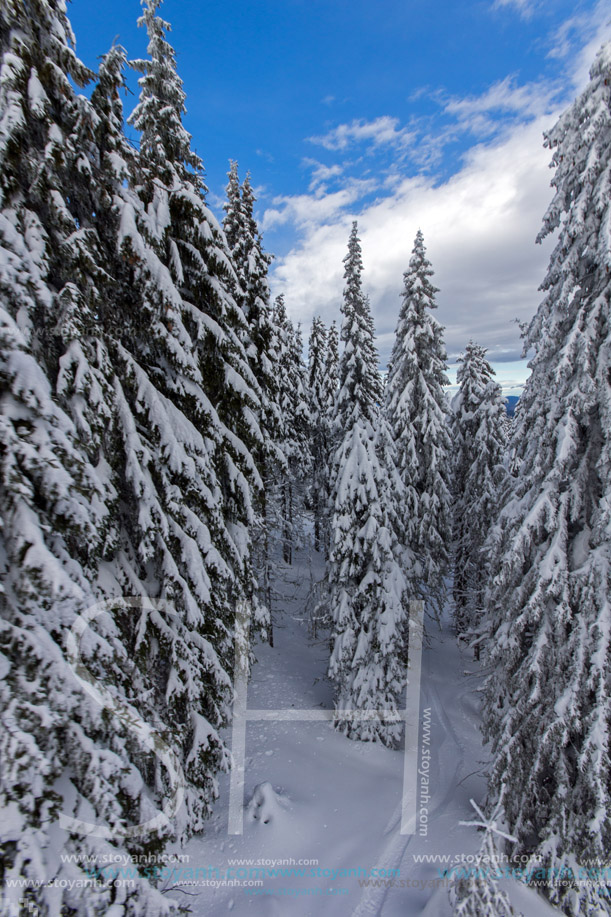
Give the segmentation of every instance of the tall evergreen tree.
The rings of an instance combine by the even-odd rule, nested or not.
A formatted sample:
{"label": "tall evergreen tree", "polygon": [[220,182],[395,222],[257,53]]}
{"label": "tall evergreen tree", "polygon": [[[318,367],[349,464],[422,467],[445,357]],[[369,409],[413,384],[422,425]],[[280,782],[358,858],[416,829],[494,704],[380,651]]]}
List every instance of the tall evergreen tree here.
{"label": "tall evergreen tree", "polygon": [[352,228],[345,263],[342,338],[345,344],[340,364],[340,388],[336,402],[335,427],[339,441],[333,465],[331,543],[328,571],[333,646],[328,674],[337,684],[336,725],[350,737],[394,745],[400,736],[399,698],[405,681],[401,661],[406,610],[406,581],[400,566],[396,531],[397,519],[391,483],[395,469],[389,466],[391,442],[385,440],[387,427],[379,422],[381,387],[371,314],[361,281],[362,261],[356,222]]}
{"label": "tall evergreen tree", "polygon": [[[142,72],[140,101],[127,121],[141,133],[135,189],[146,210],[146,235],[165,270],[160,287],[169,278],[179,292],[183,304],[181,308],[165,304],[164,309],[172,331],[176,320],[183,324],[191,341],[195,343],[194,353],[207,395],[227,432],[219,461],[225,461],[227,455],[232,455],[234,466],[223,475],[225,488],[235,491],[236,481],[256,477],[250,456],[245,456],[241,446],[232,450],[233,437],[255,448],[261,438],[256,416],[260,401],[258,385],[246,358],[242,341],[246,325],[244,314],[233,294],[235,277],[231,256],[219,224],[207,206],[201,161],[191,147],[191,138],[182,123],[186,97],[176,69],[175,52],[165,37],[170,26],[156,14],[162,0],[143,0],[144,13],[138,23],[147,29],[150,59],[133,61],[132,66]],[[233,511],[239,513],[240,494],[233,494]],[[235,467],[243,473],[236,477]]]}
{"label": "tall evergreen tree", "polygon": [[329,443],[328,414],[326,407],[325,377],[327,350],[326,345],[327,333],[323,322],[318,316],[313,319],[309,343],[309,354],[308,375],[312,439],[312,468],[309,498],[314,520],[314,549],[319,552],[324,542],[324,536],[328,497]]}
{"label": "tall evergreen tree", "polygon": [[226,214],[223,226],[237,278],[234,287],[234,294],[244,316],[243,342],[252,374],[257,383],[260,395],[259,423],[262,433],[262,442],[257,450],[261,471],[265,474],[266,467],[282,461],[278,448],[281,423],[279,404],[278,357],[278,343],[272,319],[268,272],[273,257],[263,251],[263,243],[254,215],[255,198],[248,173],[240,189],[236,162],[232,162],[228,177]]}
{"label": "tall evergreen tree", "polygon": [[254,539],[255,566],[259,571],[259,592],[269,615],[268,638],[273,646],[271,569],[273,564],[273,531],[280,511],[275,502],[287,462],[282,447],[283,421],[280,408],[280,344],[277,331],[273,324],[268,277],[268,271],[272,258],[264,252],[261,238],[254,215],[255,199],[248,174],[240,189],[237,162],[231,162],[225,208],[224,230],[236,273],[234,294],[245,318],[242,339],[250,368],[259,388],[260,402],[257,418],[262,438],[254,450],[254,455],[263,485],[257,494]]}
{"label": "tall evergreen tree", "polygon": [[323,400],[328,416],[333,416],[335,401],[339,385],[339,337],[335,321],[333,321],[328,329],[324,377],[324,389]]}
{"label": "tall evergreen tree", "polygon": [[401,308],[389,368],[385,398],[387,415],[396,445],[399,471],[405,488],[402,541],[417,559],[415,588],[426,598],[432,609],[439,613],[445,598],[444,578],[448,572],[451,523],[449,408],[446,403],[444,388],[447,383],[443,329],[430,312],[436,307],[435,296],[437,290],[430,281],[433,271],[426,256],[422,233],[418,231],[408,269],[405,273]]}
{"label": "tall evergreen tree", "polygon": [[459,634],[477,626],[483,609],[483,596],[487,578],[487,565],[484,553],[484,545],[490,525],[498,510],[499,492],[504,476],[504,462],[507,445],[505,427],[506,412],[501,387],[493,380],[494,372],[486,358],[486,350],[471,341],[459,361],[460,365],[457,375],[459,390],[452,403],[453,412],[452,435],[454,450],[454,570],[453,589],[456,627]]}
{"label": "tall evergreen tree", "polygon": [[325,374],[327,358],[327,330],[321,318],[317,316],[313,318],[308,348],[308,386],[313,406],[317,414],[323,410],[325,401]]}
{"label": "tall evergreen tree", "polygon": [[241,243],[244,232],[238,166],[237,161],[230,160],[230,169],[227,174],[228,182],[226,189],[227,198],[223,206],[225,213],[223,228],[229,249],[233,256],[236,269],[238,269],[238,247]]}
{"label": "tall evergreen tree", "polygon": [[[14,817],[5,848],[7,873],[44,881],[75,867],[45,862],[48,830],[59,810],[109,827],[111,841],[134,853],[156,851],[167,836],[199,831],[216,790],[215,772],[228,758],[217,728],[228,720],[234,601],[252,590],[248,542],[250,491],[258,477],[246,444],[259,439],[256,417],[258,395],[241,342],[242,313],[228,291],[233,272],[220,229],[205,207],[203,186],[180,119],[184,98],[155,3],[145,7],[152,59],[143,63],[143,93],[136,120],[143,133],[142,157],[136,158],[123,137],[120,99],[124,53],[116,47],[104,60],[91,102],[73,92],[69,79],[81,85],[90,75],[74,56],[64,4],[37,0],[27,11],[19,4],[1,3],[2,108],[0,247],[0,284],[3,290],[2,355],[7,381],[3,403],[3,564],[23,571],[20,584],[7,568],[1,606],[6,759],[15,765],[3,770],[1,791]],[[165,600],[153,613],[144,606],[137,615],[118,606],[84,641],[83,663],[150,734],[161,736],[186,773],[186,807],[147,836],[131,837],[129,827],[149,818],[173,789],[164,768],[135,731],[88,700],[65,654],[65,636],[80,614],[100,598],[124,595]],[[167,914],[175,908],[142,879],[132,891],[88,888],[35,893],[42,913],[88,913]],[[70,852],[94,851],[87,840],[71,834],[65,841]]]}
{"label": "tall evergreen tree", "polygon": [[[81,855],[127,847],[127,852],[156,849],[169,828],[129,841],[129,827],[143,820],[162,795],[147,778],[153,761],[135,732],[107,713],[85,692],[66,654],[66,634],[101,595],[96,582],[103,559],[117,547],[114,515],[118,495],[108,474],[102,433],[113,420],[112,371],[102,325],[110,322],[104,308],[110,263],[87,215],[92,194],[102,186],[97,113],[84,96],[76,96],[70,81],[82,86],[91,76],[74,55],[72,34],[63,3],[37,0],[30,6],[0,2],[0,27],[2,133],[0,137],[0,287],[2,294],[0,349],[4,380],[1,401],[1,560],[0,633],[2,676],[2,708],[0,795],[10,818],[4,825],[2,862],[4,877],[31,881],[30,899],[40,914],[105,912],[167,914],[175,909],[142,878],[128,892],[105,885],[87,886],[82,867],[48,854],[59,813],[99,823],[110,831],[108,841],[65,833],[63,852]],[[137,716],[141,691],[151,688],[151,678],[133,668],[119,616],[102,621],[82,642],[81,662],[99,682],[111,684],[117,703]],[[162,721],[143,703],[149,728],[158,730]],[[84,881],[62,886],[62,880],[76,876]]]}
{"label": "tall evergreen tree", "polygon": [[327,440],[327,451],[325,475],[326,479],[326,494],[325,521],[322,531],[322,543],[327,559],[330,545],[330,520],[332,509],[331,502],[331,478],[333,457],[338,443],[337,434],[334,430],[335,402],[339,386],[339,336],[336,323],[334,320],[328,330],[326,345],[326,355],[323,380],[322,405],[322,410],[325,421]]}
{"label": "tall evergreen tree", "polygon": [[282,418],[282,446],[285,462],[280,484],[283,558],[286,563],[292,564],[295,538],[302,506],[305,500],[305,487],[310,471],[310,413],[307,382],[307,372],[303,359],[303,346],[300,329],[295,327],[287,314],[284,298],[281,294],[274,302],[273,320],[278,340],[278,360],[280,387],[279,405]]}
{"label": "tall evergreen tree", "polygon": [[129,558],[126,581],[146,582],[148,594],[171,600],[176,607],[180,624],[192,635],[185,645],[176,636],[176,623],[160,616],[151,621],[142,652],[158,664],[159,705],[167,705],[192,783],[184,832],[200,829],[216,790],[215,769],[226,764],[226,753],[217,729],[227,721],[233,648],[232,634],[236,600],[253,596],[254,585],[250,557],[249,531],[252,521],[251,488],[260,482],[248,446],[260,439],[256,416],[259,395],[239,336],[245,319],[231,294],[232,270],[222,231],[206,206],[200,161],[191,149],[190,138],[182,124],[185,96],[175,65],[175,54],[165,37],[169,26],[156,15],[160,0],[145,0],[141,23],[148,30],[150,59],[134,64],[142,72],[140,101],[129,120],[141,133],[136,191],[139,209],[132,220],[122,213],[119,245],[134,261],[133,283],[139,288],[149,319],[148,337],[135,336],[118,351],[123,361],[119,399],[123,441],[127,462],[127,492],[137,502],[129,517],[138,520],[135,555]]}
{"label": "tall evergreen tree", "polygon": [[579,876],[579,863],[606,862],[611,848],[609,725],[611,550],[610,544],[611,432],[610,364],[611,246],[609,234],[611,171],[611,44],[604,45],[595,60],[587,88],[545,137],[553,153],[555,195],[544,219],[541,237],[560,229],[543,287],[547,293],[526,333],[526,344],[535,350],[513,437],[519,472],[508,488],[496,531],[494,561],[488,601],[491,618],[490,675],[487,686],[486,730],[494,755],[490,792],[492,800],[504,784],[507,788],[503,803],[510,831],[518,838],[514,853],[540,858],[540,866],[568,879],[545,892],[571,916],[610,913],[609,899],[596,884],[569,883],[568,875]]}

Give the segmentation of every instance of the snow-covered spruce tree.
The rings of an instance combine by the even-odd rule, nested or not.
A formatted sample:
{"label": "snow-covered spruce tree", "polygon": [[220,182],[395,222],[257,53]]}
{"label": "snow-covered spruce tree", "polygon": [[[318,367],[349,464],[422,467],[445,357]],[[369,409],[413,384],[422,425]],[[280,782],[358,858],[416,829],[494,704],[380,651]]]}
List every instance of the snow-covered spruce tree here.
{"label": "snow-covered spruce tree", "polygon": [[[148,31],[150,60],[133,61],[132,66],[142,72],[140,101],[128,120],[141,133],[136,190],[146,209],[151,241],[182,297],[184,304],[183,320],[192,339],[198,342],[199,362],[206,393],[228,432],[219,457],[222,464],[231,456],[234,463],[222,475],[229,502],[236,517],[245,515],[240,508],[244,479],[257,480],[251,456],[243,453],[242,442],[256,449],[262,440],[256,415],[260,406],[260,394],[256,378],[250,369],[242,340],[246,334],[246,319],[233,294],[236,279],[230,252],[220,226],[206,204],[201,160],[191,148],[191,138],[181,122],[185,107],[185,94],[176,70],[175,53],[165,35],[170,26],[155,14],[162,0],[142,0],[145,12],[139,21]],[[240,443],[232,448],[232,440],[236,435]]]}
{"label": "snow-covered spruce tree", "polygon": [[[89,885],[81,857],[126,855],[137,851],[156,852],[165,831],[159,829],[132,843],[125,841],[126,830],[156,814],[143,775],[148,753],[124,722],[108,713],[84,691],[65,655],[66,633],[97,597],[89,586],[107,529],[104,494],[93,467],[85,460],[74,424],[54,403],[46,374],[33,356],[15,322],[3,310],[0,337],[0,360],[5,381],[0,406],[1,509],[2,527],[0,542],[2,593],[0,600],[0,752],[3,764],[0,773],[0,799],[4,816],[1,830],[3,887],[0,911],[24,898],[24,884],[10,890],[8,879],[31,886],[25,895],[41,915],[52,917],[66,908],[78,915],[106,913],[168,915],[175,908],[143,878],[135,878],[131,889],[116,889],[110,884]],[[81,663],[101,682],[109,683],[122,709],[138,713],[134,698],[144,681],[135,677],[130,658],[117,627],[106,622],[82,642]],[[111,832],[110,841],[57,830],[60,814],[106,826]]]}
{"label": "snow-covered spruce tree", "polygon": [[120,556],[119,585],[172,602],[177,614],[146,614],[133,626],[137,651],[156,672],[157,704],[171,724],[189,780],[185,817],[179,829],[183,835],[201,829],[216,791],[215,771],[227,763],[226,751],[217,729],[228,721],[235,607],[240,597],[252,598],[254,586],[250,560],[251,488],[259,480],[248,446],[260,438],[255,414],[258,406],[257,385],[249,369],[240,336],[244,316],[230,293],[232,270],[222,231],[206,205],[200,164],[182,124],[185,96],[175,66],[175,53],[165,38],[168,27],[157,15],[158,0],[145,1],[141,24],[147,27],[150,59],[134,64],[142,72],[140,100],[129,121],[142,133],[132,197],[121,206],[118,243],[122,256],[132,266],[132,284],[142,302],[137,321],[117,348],[119,363],[116,384],[121,443],[125,458],[123,527],[130,547]]}
{"label": "snow-covered spruce tree", "polygon": [[273,320],[278,342],[278,361],[280,386],[279,403],[282,420],[282,432],[281,447],[284,453],[285,463],[281,476],[279,492],[283,558],[286,563],[291,564],[293,559],[293,550],[305,499],[305,489],[310,471],[310,414],[307,381],[307,372],[303,358],[303,347],[300,329],[295,327],[287,314],[284,298],[281,294],[276,299],[274,305]]}
{"label": "snow-covered spruce tree", "polygon": [[[504,809],[510,831],[518,838],[515,854],[529,855],[544,869],[577,876],[580,863],[607,862],[611,847],[609,725],[611,550],[609,492],[611,485],[611,245],[609,236],[611,172],[611,44],[606,44],[595,59],[587,88],[545,138],[553,153],[555,193],[539,238],[560,229],[543,286],[546,295],[526,334],[526,345],[534,348],[530,375],[522,398],[513,439],[518,465],[518,478],[510,483],[496,529],[493,577],[487,600],[492,622],[485,722],[494,757],[490,785],[491,801],[505,783]],[[546,893],[570,915],[611,913],[608,897],[598,893],[595,879],[591,884],[552,883]]]}
{"label": "snow-covered spruce tree", "polygon": [[340,388],[336,401],[335,429],[340,440],[334,459],[331,485],[332,497],[331,547],[328,568],[328,578],[333,629],[329,674],[337,685],[336,726],[352,738],[394,745],[400,736],[398,705],[404,682],[404,668],[401,662],[406,605],[406,581],[400,566],[396,527],[397,522],[391,482],[395,470],[388,465],[392,444],[387,438],[387,425],[379,423],[381,384],[369,305],[361,283],[362,262],[356,222],[352,228],[345,263],[342,336],[345,345],[340,364]]}
{"label": "snow-covered spruce tree", "polygon": [[447,383],[443,329],[430,312],[436,307],[435,296],[437,289],[430,283],[433,272],[425,253],[422,233],[418,231],[408,269],[404,275],[404,288],[395,341],[390,360],[385,399],[387,415],[396,445],[398,468],[405,490],[405,502],[401,515],[404,523],[401,541],[417,558],[415,587],[432,610],[438,614],[443,605],[446,592],[444,580],[449,562],[448,550],[451,538],[451,445],[449,431],[449,412],[444,393]]}
{"label": "snow-covered spruce tree", "polygon": [[223,206],[225,213],[223,228],[229,249],[236,261],[235,255],[243,233],[243,221],[238,168],[238,162],[230,159],[230,169],[227,174],[228,182],[226,189],[227,198]]}
{"label": "snow-covered spruce tree", "polygon": [[[175,909],[142,878],[130,889],[88,885],[78,855],[116,854],[118,846],[134,849],[125,839],[126,829],[154,814],[154,787],[144,785],[151,758],[133,730],[101,708],[84,690],[66,655],[66,635],[81,614],[101,597],[95,583],[101,561],[115,544],[112,515],[116,497],[98,444],[112,413],[112,380],[100,325],[101,287],[108,267],[96,237],[75,214],[84,208],[82,193],[100,180],[92,128],[97,119],[85,97],[75,95],[70,81],[82,86],[91,76],[74,55],[72,34],[63,3],[35,0],[27,9],[20,4],[0,2],[0,112],[2,116],[0,140],[0,357],[3,381],[0,408],[0,579],[1,748],[0,797],[5,816],[2,827],[3,908],[11,902],[7,879],[32,883],[26,897],[47,917],[59,914],[167,914]],[[114,699],[126,710],[150,683],[135,672],[118,622],[106,618],[82,640],[82,663],[99,681],[112,685]],[[108,827],[111,840],[55,830],[60,813]],[[162,829],[137,842],[137,848],[155,851],[167,830]],[[77,856],[71,865],[60,854]],[[19,886],[13,904],[24,894]]]}
{"label": "snow-covered spruce tree", "polygon": [[333,422],[335,414],[335,401],[339,386],[339,335],[336,322],[332,321],[327,333],[326,354],[323,381],[322,406],[326,423],[327,439],[327,445],[326,498],[327,502],[324,515],[324,524],[321,534],[322,544],[327,559],[330,545],[330,516],[331,512],[330,495],[330,483],[332,459],[338,442],[336,433],[333,427]]}
{"label": "snow-covered spruce tree", "polygon": [[263,439],[259,452],[261,471],[265,471],[265,457],[268,464],[283,462],[278,447],[281,425],[280,409],[278,405],[279,389],[277,360],[278,344],[272,319],[268,272],[273,257],[264,252],[260,233],[254,215],[254,205],[256,201],[248,173],[240,190],[237,163],[232,162],[228,177],[226,214],[223,226],[238,284],[234,284],[234,295],[244,315],[243,343],[251,370],[260,390],[259,423]]}
{"label": "snow-covered spruce tree", "polygon": [[326,354],[324,376],[324,393],[323,402],[329,418],[333,416],[335,407],[335,400],[339,385],[339,337],[336,323],[334,320],[328,329],[326,345]]}
{"label": "snow-covered spruce tree", "polygon": [[326,403],[327,397],[325,385],[326,357],[326,344],[327,334],[324,322],[318,317],[314,317],[309,340],[308,357],[308,386],[310,398],[312,467],[309,494],[309,501],[314,520],[314,549],[319,552],[323,546],[328,504],[329,440],[329,416]]}
{"label": "snow-covered spruce tree", "polygon": [[487,577],[487,564],[483,550],[488,531],[498,509],[499,494],[505,474],[503,463],[507,448],[505,420],[506,412],[501,387],[493,378],[494,372],[485,355],[485,349],[471,341],[459,361],[460,365],[457,376],[459,390],[453,400],[452,438],[454,450],[454,569],[453,592],[455,607],[455,623],[458,634],[477,628],[483,607],[483,598]]}
{"label": "snow-covered spruce tree", "polygon": [[271,567],[275,525],[280,510],[275,501],[279,492],[279,482],[285,470],[286,461],[282,447],[283,420],[280,409],[279,339],[273,323],[268,280],[268,271],[272,258],[263,251],[262,241],[254,215],[255,199],[248,174],[240,190],[237,162],[232,162],[228,175],[227,198],[225,205],[224,229],[236,275],[234,286],[234,295],[242,310],[245,320],[242,339],[251,371],[259,387],[260,403],[257,418],[262,438],[253,451],[263,486],[259,489],[255,505],[257,511],[253,531],[253,550],[255,567],[259,572],[259,593],[269,615],[268,639],[273,646]]}

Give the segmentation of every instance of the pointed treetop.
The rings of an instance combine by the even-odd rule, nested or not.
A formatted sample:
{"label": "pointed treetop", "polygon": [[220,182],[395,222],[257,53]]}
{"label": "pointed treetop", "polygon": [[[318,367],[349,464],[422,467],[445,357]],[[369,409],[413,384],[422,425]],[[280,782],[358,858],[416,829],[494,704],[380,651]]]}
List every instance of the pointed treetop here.
{"label": "pointed treetop", "polygon": [[363,269],[362,252],[358,235],[358,225],[355,220],[352,225],[348,246],[348,252],[343,261],[345,266],[344,277],[347,285],[344,291],[344,298],[347,303],[352,303],[355,307],[362,296],[362,285],[361,276]]}
{"label": "pointed treetop", "polygon": [[256,220],[254,216],[254,205],[257,199],[255,196],[251,180],[251,173],[247,171],[241,190],[241,207],[245,226],[252,245],[255,258],[260,263],[259,268],[265,272],[273,260],[273,256],[263,251],[263,240]]}
{"label": "pointed treetop", "polygon": [[252,186],[250,170],[248,171],[242,184],[242,199],[244,211],[247,217],[253,219],[254,204],[256,200]]}
{"label": "pointed treetop", "polygon": [[340,389],[338,397],[335,424],[342,430],[348,429],[360,415],[370,421],[377,415],[382,397],[382,386],[378,366],[378,359],[373,322],[368,297],[363,293],[361,277],[363,266],[356,220],[352,226],[348,247],[348,253],[344,259],[346,283],[341,310],[344,317],[342,325],[341,338],[345,345],[340,364]]}
{"label": "pointed treetop", "polygon": [[223,206],[226,214],[225,218],[223,222],[223,226],[229,248],[232,253],[238,243],[240,235],[241,219],[241,208],[240,191],[238,169],[238,163],[234,160],[230,160],[230,169],[228,173],[228,183],[226,189],[227,199]]}
{"label": "pointed treetop", "polygon": [[426,256],[423,233],[419,229],[416,235],[408,269],[404,274],[404,290],[403,294],[404,308],[409,300],[413,300],[418,312],[422,312],[424,308],[436,309],[435,295],[439,290],[428,280],[434,273],[430,262]]}
{"label": "pointed treetop", "polygon": [[276,298],[274,302],[274,311],[276,315],[277,321],[282,323],[286,321],[287,315],[286,310],[285,299],[284,294],[279,294]]}
{"label": "pointed treetop", "polygon": [[308,349],[309,359],[308,365],[309,375],[309,387],[312,394],[316,401],[317,406],[321,406],[322,402],[322,388],[324,384],[324,369],[326,360],[327,348],[327,332],[323,320],[318,316],[314,316],[312,323]]}
{"label": "pointed treetop", "polygon": [[[101,58],[97,80],[91,96],[91,103],[97,113],[106,117],[112,126],[112,130],[119,139],[124,140],[123,127],[123,106],[120,94],[121,90],[126,88],[124,73],[127,63],[127,52],[121,45],[113,44],[109,51]],[[122,144],[124,151],[128,151],[128,145],[126,141]]]}
{"label": "pointed treetop", "polygon": [[334,403],[338,389],[339,379],[339,335],[336,322],[334,320],[328,330],[327,337],[325,368],[323,379],[324,389],[324,406],[329,416],[332,416]]}
{"label": "pointed treetop", "polygon": [[146,27],[149,40],[147,49],[151,60],[134,60],[131,65],[144,75],[138,80],[141,91],[139,102],[127,122],[141,132],[140,150],[142,161],[159,175],[165,183],[171,185],[173,174],[183,179],[186,171],[190,173],[190,180],[203,189],[203,183],[199,177],[202,170],[202,163],[191,147],[191,136],[183,126],[182,118],[186,112],[184,86],[177,72],[175,51],[165,37],[171,26],[156,14],[162,0],[142,0],[143,14],[138,21],[138,25]]}
{"label": "pointed treetop", "polygon": [[485,385],[496,374],[486,357],[487,349],[472,340],[470,340],[465,349],[465,353],[460,355],[457,362],[460,364],[457,373],[457,383],[460,385],[463,381],[467,383],[469,379],[477,379],[478,386]]}

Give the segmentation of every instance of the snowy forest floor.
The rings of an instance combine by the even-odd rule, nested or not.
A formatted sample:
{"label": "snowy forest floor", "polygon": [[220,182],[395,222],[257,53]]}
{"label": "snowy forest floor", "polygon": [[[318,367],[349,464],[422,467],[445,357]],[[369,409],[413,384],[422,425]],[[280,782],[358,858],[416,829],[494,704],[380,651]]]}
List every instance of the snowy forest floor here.
{"label": "snowy forest floor", "polygon": [[[185,870],[198,870],[196,884],[182,883],[178,867],[170,896],[189,906],[195,917],[213,917],[224,914],[309,917],[372,917],[449,917],[448,881],[442,878],[444,870],[479,850],[480,836],[476,829],[458,824],[475,818],[470,798],[481,804],[485,795],[486,752],[481,743],[477,690],[483,678],[469,651],[458,646],[448,612],[440,626],[425,621],[427,637],[423,654],[420,723],[430,718],[430,793],[427,836],[400,834],[404,749],[389,750],[379,745],[352,741],[335,731],[329,722],[250,722],[247,727],[243,835],[228,835],[229,777],[222,775],[219,799],[204,836],[194,838],[181,853]],[[248,695],[248,708],[333,708],[333,687],[326,677],[329,654],[327,634],[315,640],[309,634],[306,608],[312,580],[322,576],[322,561],[316,555],[311,569],[308,547],[297,551],[294,565],[277,564],[274,646],[258,645]],[[515,882],[502,882],[516,909],[528,917],[558,914],[536,893]],[[201,884],[237,877],[245,886]],[[246,885],[250,869],[259,869],[259,886]],[[260,788],[256,804],[251,802],[256,786]]]}

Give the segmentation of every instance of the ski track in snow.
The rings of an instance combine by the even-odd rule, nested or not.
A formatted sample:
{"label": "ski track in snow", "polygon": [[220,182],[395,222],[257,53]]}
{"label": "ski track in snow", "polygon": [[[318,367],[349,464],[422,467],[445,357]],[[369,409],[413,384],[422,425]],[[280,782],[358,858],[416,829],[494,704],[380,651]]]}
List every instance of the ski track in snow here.
{"label": "ski track in snow", "polygon": [[[449,737],[454,741],[455,747],[460,749],[460,756],[454,768],[449,768],[442,779],[439,765],[440,759],[437,754],[433,759],[434,764],[431,776],[436,786],[445,786],[445,793],[442,799],[438,799],[429,817],[434,818],[436,814],[445,808],[451,800],[464,760],[464,754],[458,738],[450,720],[445,711],[436,686],[428,682],[422,691],[421,710],[429,707],[433,710],[438,721],[443,724],[444,734],[437,750],[441,751]],[[413,835],[403,835],[399,833],[401,822],[401,806],[393,813],[383,834],[390,836],[376,864],[376,869],[399,869],[413,840]],[[384,903],[390,889],[385,887],[371,887],[365,889],[361,900],[353,912],[353,917],[366,917],[383,913]]]}
{"label": "ski track in snow", "polygon": [[[429,819],[433,819],[450,804],[462,772],[464,761],[464,749],[440,696],[439,690],[433,680],[424,678],[421,699],[420,718],[423,710],[429,708],[433,711],[432,721],[440,724],[442,728],[440,742],[431,737],[431,743],[435,748],[435,754],[432,758],[431,782],[438,787],[443,787],[445,791],[441,799],[437,798],[433,809],[429,811]],[[384,834],[390,836],[376,864],[377,869],[399,869],[410,847],[418,844],[413,835],[401,835],[399,831],[401,822],[401,805],[388,821]],[[353,917],[370,917],[370,915],[382,915],[384,911],[384,903],[391,889],[386,887],[369,887],[364,890],[361,900],[353,912]],[[454,766],[441,767],[441,762],[445,761],[443,749],[450,741],[453,747],[450,751],[458,750],[459,754]],[[463,691],[457,697],[458,702],[462,700]],[[448,763],[454,759],[448,755]]]}
{"label": "ski track in snow", "polygon": [[[227,835],[228,778],[221,777],[221,794],[204,836],[193,839],[185,849],[191,867],[211,866],[222,871],[230,866],[229,857],[257,860],[317,858],[322,875],[284,876],[265,876],[263,893],[252,894],[240,887],[186,889],[190,897],[174,893],[178,901],[187,901],[195,917],[220,917],[227,914],[269,917],[450,917],[447,887],[435,885],[448,862],[417,862],[415,858],[424,854],[454,857],[477,852],[481,838],[475,830],[458,824],[473,817],[469,799],[484,799],[486,754],[481,745],[476,689],[482,680],[468,652],[459,648],[447,618],[441,631],[429,620],[423,658],[419,724],[425,710],[430,709],[430,794],[427,837],[400,835],[403,752],[368,743],[351,742],[325,722],[249,722],[246,745],[244,834],[240,836]],[[284,594],[275,604],[275,649],[258,645],[248,696],[248,709],[333,707],[333,688],[324,675],[329,658],[325,636],[314,642],[308,635],[304,608],[312,577],[303,551],[292,568],[278,567]],[[405,884],[360,886],[357,876],[329,876],[329,870],[400,870],[396,877]],[[555,914],[531,891],[519,888],[514,894],[525,917]],[[252,817],[259,809],[249,803],[260,785],[269,784],[255,795],[271,817],[267,821]],[[314,569],[315,579],[323,575],[320,561]],[[420,885],[406,887],[406,880]],[[345,896],[335,893],[345,887]]]}

